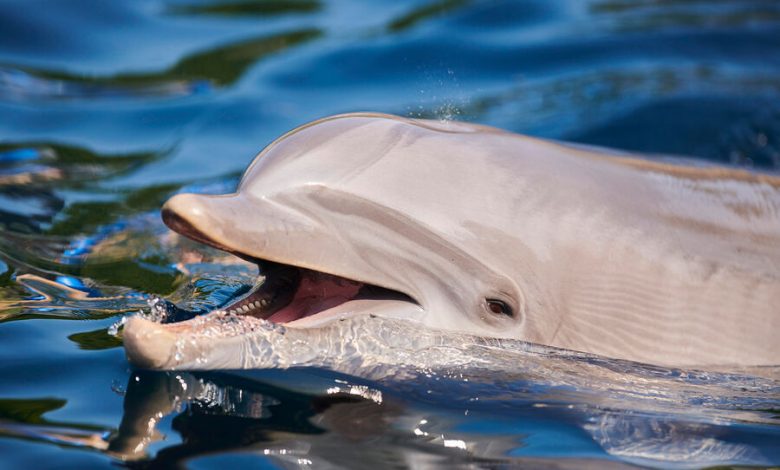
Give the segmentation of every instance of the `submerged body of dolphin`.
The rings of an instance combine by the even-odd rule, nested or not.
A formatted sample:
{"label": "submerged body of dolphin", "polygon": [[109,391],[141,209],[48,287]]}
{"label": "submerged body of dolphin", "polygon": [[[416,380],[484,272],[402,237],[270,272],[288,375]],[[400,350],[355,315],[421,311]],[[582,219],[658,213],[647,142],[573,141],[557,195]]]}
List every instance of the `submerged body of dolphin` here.
{"label": "submerged body of dolphin", "polygon": [[[374,316],[404,319],[430,329],[462,332],[481,337],[510,338],[605,356],[671,366],[775,365],[780,358],[780,177],[717,166],[691,166],[545,141],[475,125],[413,120],[378,114],[350,114],[323,119],[291,131],[267,147],[250,166],[234,194],[215,196],[183,194],[171,198],[162,210],[166,224],[182,234],[258,263],[264,281],[234,303],[202,317],[165,325],[134,316],[124,329],[125,348],[132,363],[151,368],[246,367],[254,363],[246,357],[265,354],[246,339],[256,325],[283,324],[279,331],[326,328],[337,320]],[[392,336],[377,341],[393,343]]]}

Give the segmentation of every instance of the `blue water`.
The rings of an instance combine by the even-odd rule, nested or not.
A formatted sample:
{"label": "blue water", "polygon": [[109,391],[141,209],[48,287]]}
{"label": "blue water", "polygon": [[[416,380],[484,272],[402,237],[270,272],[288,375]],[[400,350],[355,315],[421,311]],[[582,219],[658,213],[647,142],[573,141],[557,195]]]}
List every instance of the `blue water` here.
{"label": "blue water", "polygon": [[[217,193],[230,190],[252,157],[276,136],[300,124],[329,114],[367,110],[430,118],[470,120],[528,134],[653,153],[677,154],[768,171],[780,169],[780,4],[775,1],[726,0],[416,1],[223,0],[49,1],[0,1],[0,467],[172,466],[204,469],[243,465],[277,468],[410,468],[443,467],[619,468],[634,466],[694,468],[721,465],[780,466],[780,381],[755,377],[648,370],[625,375],[635,396],[606,387],[540,385],[520,372],[420,371],[411,377],[370,380],[315,368],[211,373],[156,373],[131,371],[118,338],[106,332],[122,315],[144,309],[149,295],[161,295],[207,309],[235,293],[253,274],[208,249],[172,239],[159,219],[159,204],[180,189]],[[649,389],[645,378],[663,376],[665,387]]]}

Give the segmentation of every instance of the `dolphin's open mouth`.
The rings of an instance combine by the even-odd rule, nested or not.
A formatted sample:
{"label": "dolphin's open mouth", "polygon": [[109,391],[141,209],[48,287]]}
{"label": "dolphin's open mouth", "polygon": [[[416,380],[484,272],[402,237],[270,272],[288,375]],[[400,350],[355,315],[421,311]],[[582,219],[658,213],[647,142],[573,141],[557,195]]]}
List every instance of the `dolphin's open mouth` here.
{"label": "dolphin's open mouth", "polygon": [[332,309],[353,300],[364,299],[389,299],[414,301],[402,293],[333,275],[288,265],[256,260],[261,274],[256,284],[246,293],[230,301],[219,309],[228,314],[252,316],[276,323],[290,324]]}
{"label": "dolphin's open mouth", "polygon": [[138,367],[155,369],[200,368],[218,368],[248,360],[253,341],[247,333],[257,333],[258,319],[298,330],[323,327],[335,321],[358,316],[372,317],[372,313],[419,312],[419,304],[402,293],[329,274],[298,267],[261,260],[254,260],[259,266],[260,275],[255,285],[246,292],[208,313],[198,314],[184,310],[165,300],[157,299],[151,302],[151,315],[138,315],[127,318],[123,333],[123,341],[129,360]]}
{"label": "dolphin's open mouth", "polygon": [[[138,367],[158,369],[175,368],[217,368],[249,360],[264,331],[285,331],[289,329],[318,329],[339,320],[358,316],[366,318],[376,316],[410,319],[423,311],[421,305],[408,295],[379,285],[382,281],[363,278],[357,272],[354,279],[348,279],[349,273],[301,261],[298,266],[294,254],[266,256],[254,236],[263,237],[263,233],[240,232],[241,228],[234,223],[235,213],[223,220],[215,217],[223,209],[230,213],[231,207],[203,207],[193,196],[181,195],[173,198],[162,210],[163,221],[174,231],[186,237],[232,254],[258,265],[259,275],[254,285],[240,295],[206,313],[188,311],[162,299],[151,300],[151,314],[133,316],[127,319],[123,331],[123,341],[129,360]],[[230,206],[236,206],[235,196],[219,198],[215,196],[215,200]],[[277,338],[286,337],[282,332]]]}

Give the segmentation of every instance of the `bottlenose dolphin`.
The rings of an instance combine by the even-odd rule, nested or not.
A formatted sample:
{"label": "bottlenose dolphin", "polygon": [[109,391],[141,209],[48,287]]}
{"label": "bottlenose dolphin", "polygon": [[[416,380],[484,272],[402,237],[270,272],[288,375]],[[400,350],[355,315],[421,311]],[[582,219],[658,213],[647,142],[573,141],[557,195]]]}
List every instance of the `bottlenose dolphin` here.
{"label": "bottlenose dolphin", "polygon": [[[148,368],[252,367],[246,356],[261,354],[235,334],[225,339],[222,328],[249,334],[261,319],[283,326],[279,333],[322,328],[337,320],[361,317],[400,318],[427,328],[494,338],[509,338],[609,357],[669,366],[775,365],[780,359],[780,177],[746,170],[666,159],[652,159],[609,150],[546,141],[479,125],[409,119],[388,115],[361,113],[328,117],[300,127],[275,140],[255,158],[232,195],[177,194],[161,209],[165,224],[181,234],[259,264],[262,279],[250,293],[206,316],[167,325],[134,316],[125,325],[124,342],[130,362]],[[217,315],[222,322],[207,321]]]}

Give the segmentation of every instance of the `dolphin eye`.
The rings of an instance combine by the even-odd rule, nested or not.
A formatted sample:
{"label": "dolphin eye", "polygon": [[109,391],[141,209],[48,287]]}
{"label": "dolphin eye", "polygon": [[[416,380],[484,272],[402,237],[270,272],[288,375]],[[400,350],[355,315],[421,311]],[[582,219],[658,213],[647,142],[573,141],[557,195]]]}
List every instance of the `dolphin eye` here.
{"label": "dolphin eye", "polygon": [[486,305],[489,312],[496,314],[502,314],[511,317],[515,316],[512,309],[508,304],[503,301],[496,299],[491,299],[486,299]]}

